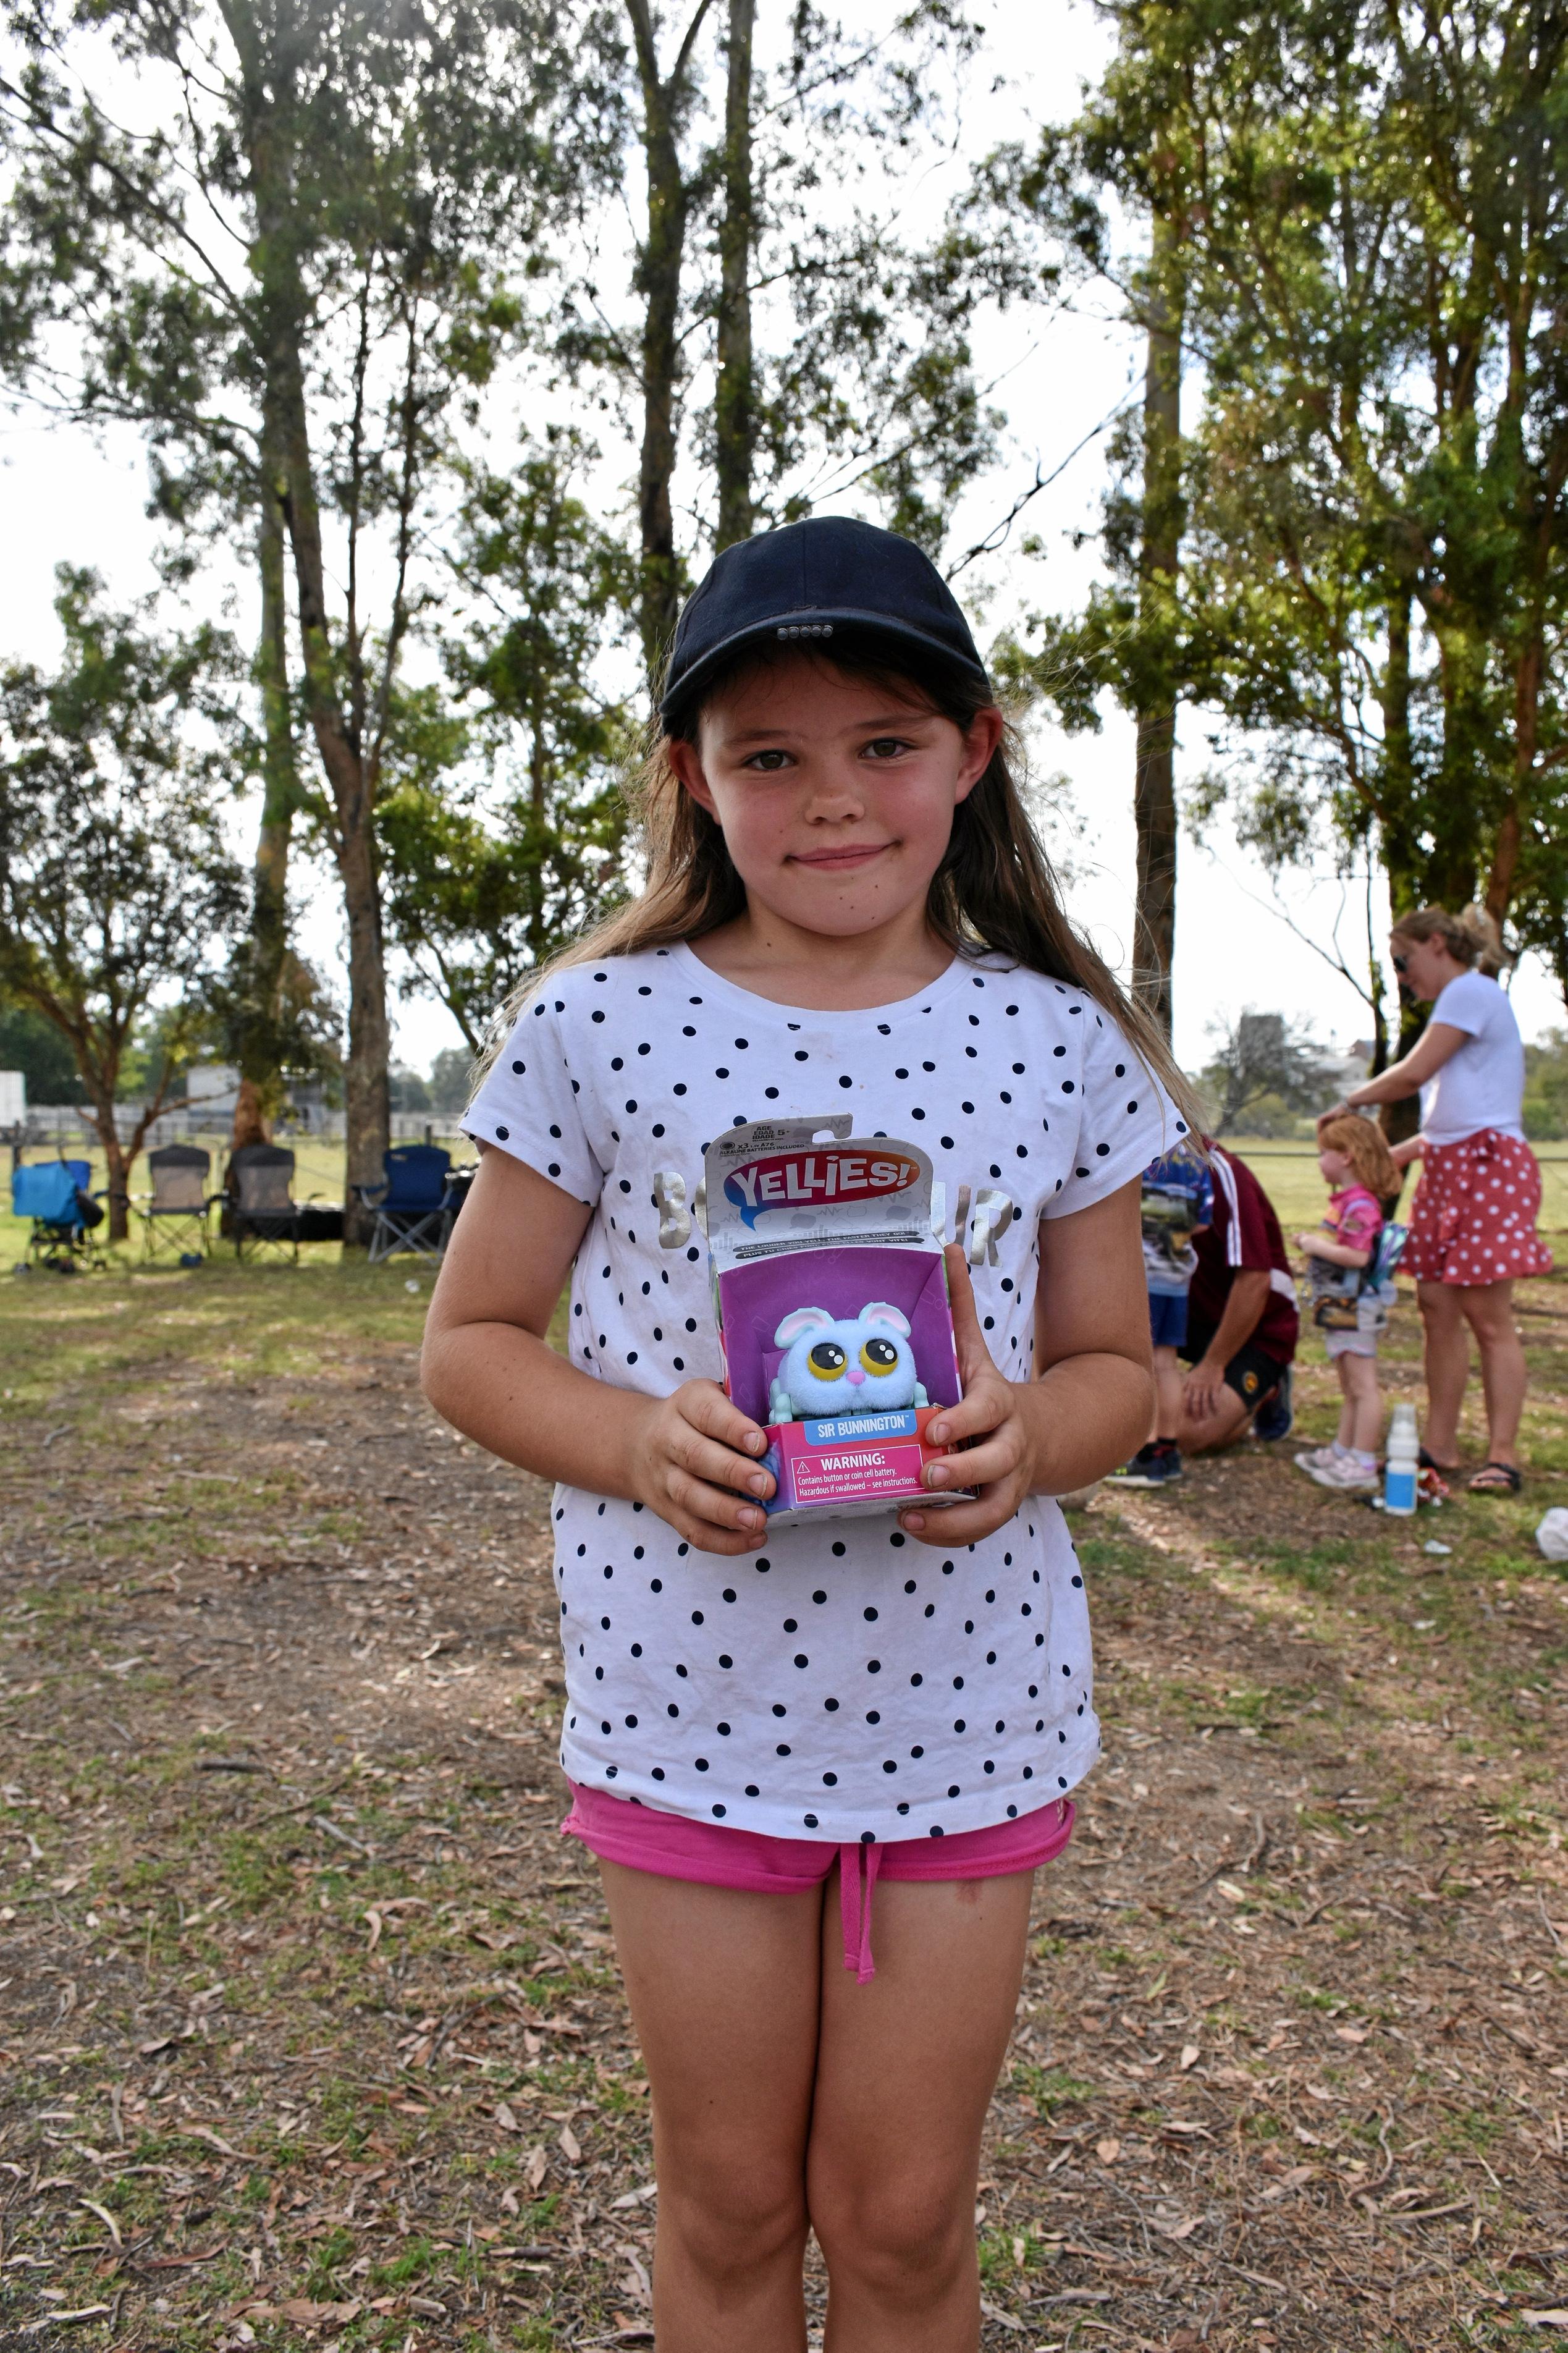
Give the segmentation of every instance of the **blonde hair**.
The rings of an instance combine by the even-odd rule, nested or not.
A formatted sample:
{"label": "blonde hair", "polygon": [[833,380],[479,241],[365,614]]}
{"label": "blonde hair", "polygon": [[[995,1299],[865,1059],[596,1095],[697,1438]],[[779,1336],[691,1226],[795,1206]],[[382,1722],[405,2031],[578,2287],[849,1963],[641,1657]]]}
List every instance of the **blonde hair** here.
{"label": "blonde hair", "polygon": [[[1047,856],[1035,831],[1009,764],[1005,738],[955,814],[948,849],[928,889],[927,919],[932,931],[955,955],[975,956],[990,951],[1083,990],[1119,1022],[1139,1059],[1168,1092],[1194,1138],[1202,1134],[1203,1113],[1155,1022],[1128,995],[1066,914]],[[646,867],[646,888],[521,984],[506,1002],[484,1060],[488,1069],[516,1017],[552,973],[563,967],[699,939],[742,914],[747,896],[717,822],[683,786],[670,754],[674,742],[695,743],[703,709],[724,684],[770,664],[772,654],[751,650],[709,681],[654,739],[632,794]],[[919,681],[878,649],[875,658],[814,650],[808,658],[840,675],[891,689],[904,701],[934,710],[966,733],[992,698],[983,681],[955,670]]]}
{"label": "blonde hair", "polygon": [[1422,942],[1437,941],[1456,961],[1468,967],[1473,966],[1488,977],[1508,969],[1515,959],[1505,948],[1497,923],[1481,907],[1471,903],[1456,917],[1441,906],[1430,905],[1395,918],[1391,936]]}
{"label": "blonde hair", "polygon": [[1349,1161],[1357,1181],[1381,1200],[1397,1197],[1404,1181],[1380,1127],[1373,1122],[1351,1113],[1324,1123],[1318,1134],[1318,1146],[1342,1155]]}

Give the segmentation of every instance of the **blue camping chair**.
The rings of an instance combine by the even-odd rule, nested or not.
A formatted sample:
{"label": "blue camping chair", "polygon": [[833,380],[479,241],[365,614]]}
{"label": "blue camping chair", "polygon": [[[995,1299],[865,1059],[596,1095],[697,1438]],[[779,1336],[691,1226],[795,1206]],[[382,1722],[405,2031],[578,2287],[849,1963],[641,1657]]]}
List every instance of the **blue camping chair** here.
{"label": "blue camping chair", "polygon": [[90,1166],[84,1160],[61,1160],[17,1166],[12,1176],[12,1215],[31,1220],[26,1258],[16,1263],[23,1268],[46,1267],[55,1271],[72,1272],[90,1267],[103,1267],[107,1262],[90,1237],[92,1229],[102,1221],[102,1213],[89,1191]]}
{"label": "blue camping chair", "polygon": [[437,1146],[394,1146],[384,1155],[384,1181],[382,1186],[353,1187],[363,1203],[375,1213],[368,1253],[370,1263],[379,1262],[402,1250],[438,1260],[444,1252],[458,1203],[450,1182],[450,1155]]}

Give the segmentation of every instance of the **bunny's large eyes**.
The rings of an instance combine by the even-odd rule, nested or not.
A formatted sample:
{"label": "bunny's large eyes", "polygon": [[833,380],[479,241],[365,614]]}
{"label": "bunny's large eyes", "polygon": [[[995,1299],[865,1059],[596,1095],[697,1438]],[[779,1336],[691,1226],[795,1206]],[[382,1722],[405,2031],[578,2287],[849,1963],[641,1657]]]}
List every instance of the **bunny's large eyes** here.
{"label": "bunny's large eyes", "polygon": [[898,1351],[892,1343],[885,1338],[872,1338],[864,1344],[859,1353],[859,1362],[868,1373],[883,1377],[896,1369],[899,1362]]}
{"label": "bunny's large eyes", "polygon": [[845,1349],[837,1342],[825,1340],[817,1343],[809,1351],[806,1361],[812,1374],[821,1381],[833,1381],[841,1376],[847,1362]]}

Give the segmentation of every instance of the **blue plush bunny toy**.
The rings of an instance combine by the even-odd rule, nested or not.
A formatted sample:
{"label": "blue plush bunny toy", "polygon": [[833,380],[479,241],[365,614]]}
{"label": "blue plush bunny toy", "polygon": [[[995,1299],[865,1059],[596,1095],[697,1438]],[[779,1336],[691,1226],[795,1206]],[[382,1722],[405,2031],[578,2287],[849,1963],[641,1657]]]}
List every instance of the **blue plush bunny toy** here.
{"label": "blue plush bunny toy", "polygon": [[773,1423],[928,1405],[928,1396],[917,1376],[909,1320],[898,1307],[886,1303],[872,1303],[852,1320],[837,1320],[825,1310],[812,1306],[793,1311],[777,1326],[773,1345],[788,1351],[770,1384],[769,1419]]}

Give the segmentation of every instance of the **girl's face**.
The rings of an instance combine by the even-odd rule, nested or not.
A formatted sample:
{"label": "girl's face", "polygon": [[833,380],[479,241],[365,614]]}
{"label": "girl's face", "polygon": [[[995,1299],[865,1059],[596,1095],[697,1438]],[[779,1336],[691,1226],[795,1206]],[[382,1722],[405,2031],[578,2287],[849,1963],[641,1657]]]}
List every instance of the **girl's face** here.
{"label": "girl's face", "polygon": [[1320,1171],[1331,1189],[1340,1189],[1352,1180],[1354,1173],[1352,1165],[1345,1155],[1327,1147],[1319,1154]]}
{"label": "girl's face", "polygon": [[1417,940],[1395,933],[1390,939],[1390,954],[1401,980],[1415,998],[1426,1002],[1436,998],[1447,984],[1465,969],[1439,940]]}
{"label": "girl's face", "polygon": [[1004,721],[994,707],[982,711],[967,733],[919,701],[917,689],[847,678],[808,653],[791,653],[750,672],[719,692],[704,710],[697,744],[674,744],[671,754],[684,786],[717,820],[751,902],[805,932],[845,939],[877,930],[926,902],[926,892],[948,848],[954,811],[984,773],[1000,739]]}

